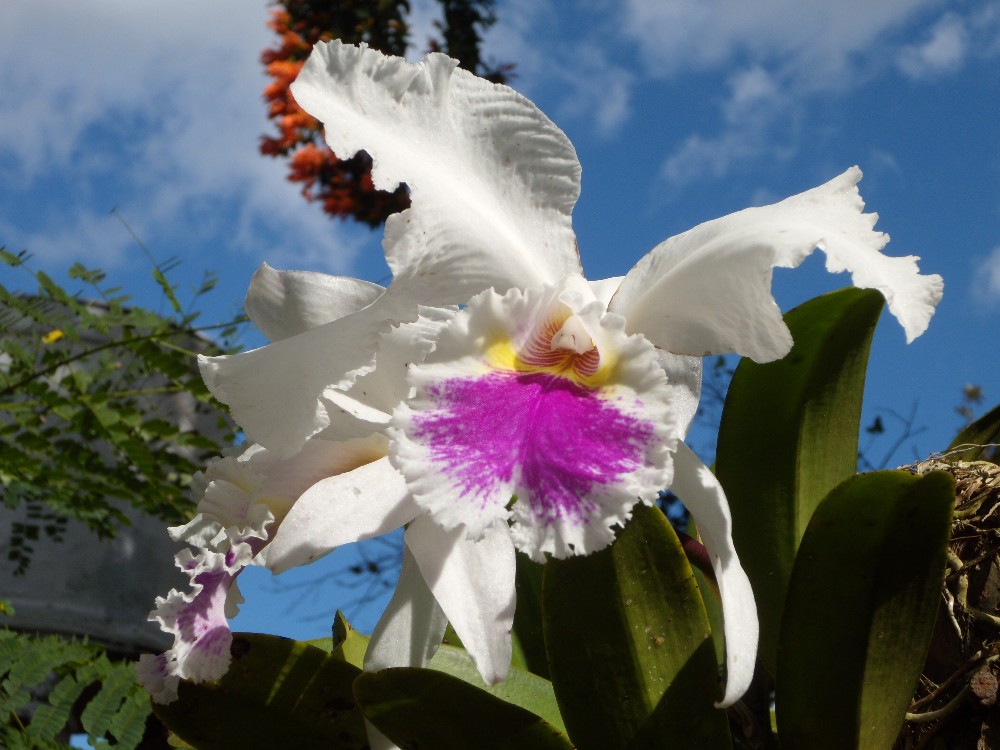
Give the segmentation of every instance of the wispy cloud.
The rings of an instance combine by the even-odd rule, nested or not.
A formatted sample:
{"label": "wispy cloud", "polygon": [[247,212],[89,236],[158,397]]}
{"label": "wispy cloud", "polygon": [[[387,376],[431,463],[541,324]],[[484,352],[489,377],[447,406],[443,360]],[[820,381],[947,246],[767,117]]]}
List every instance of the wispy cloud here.
{"label": "wispy cloud", "polygon": [[585,13],[601,10],[583,3],[569,11],[546,0],[509,0],[498,7],[498,22],[487,35],[485,49],[487,55],[501,62],[516,63],[514,87],[531,98],[543,97],[556,103],[546,112],[558,120],[586,120],[598,136],[611,139],[632,114],[632,97],[636,74],[614,58],[615,48],[607,42],[614,34],[611,19],[604,13],[585,16],[594,22],[582,36],[553,35],[550,30],[563,24],[561,13]]}
{"label": "wispy cloud", "polygon": [[980,259],[976,265],[972,285],[972,292],[975,299],[992,307],[1000,303],[1000,246],[996,246],[990,255]]}
{"label": "wispy cloud", "polygon": [[[258,60],[261,50],[272,43],[265,0],[250,5],[244,0],[218,0],[207,5],[191,0],[144,4],[141,9],[129,0],[8,2],[0,6],[0,93],[4,114],[0,121],[0,185],[9,212],[0,242],[31,249],[40,260],[61,261],[85,254],[92,263],[113,266],[127,260],[130,240],[109,212],[116,205],[146,241],[169,254],[178,246],[203,244],[215,251],[202,259],[206,266],[224,267],[232,256],[348,272],[361,245],[369,241],[367,231],[332,222],[315,206],[308,205],[284,179],[284,164],[257,155],[258,136],[271,129],[260,94],[266,81]],[[23,207],[9,215],[14,199]]]}
{"label": "wispy cloud", "polygon": [[801,107],[776,77],[760,65],[731,74],[727,82],[728,95],[720,103],[720,131],[712,135],[693,133],[668,155],[663,164],[661,175],[668,187],[676,190],[695,181],[724,178],[738,163],[750,163],[765,155],[773,159],[785,159],[792,151],[783,144],[801,116]]}
{"label": "wispy cloud", "polygon": [[969,37],[965,20],[950,12],[940,19],[929,31],[925,40],[915,44],[905,45],[899,52],[897,63],[902,71],[911,78],[918,79],[931,77],[941,74],[952,73],[960,69],[968,53]]}
{"label": "wispy cloud", "polygon": [[718,103],[717,119],[687,137],[665,157],[661,174],[667,186],[675,190],[698,180],[724,178],[739,166],[792,155],[802,147],[800,123],[807,123],[816,100],[846,94],[854,88],[892,75],[896,67],[915,80],[958,71],[974,49],[980,58],[994,53],[1000,33],[1000,2],[967,10],[965,16],[952,12],[934,14],[938,0],[887,0],[875,3],[852,0],[841,3],[782,0],[764,0],[750,4],[732,0],[680,0],[666,4],[647,0],[630,0],[625,30],[639,44],[649,75],[670,80],[693,72],[738,70],[728,78],[728,96]]}
{"label": "wispy cloud", "polygon": [[[764,158],[786,158],[799,148],[800,123],[806,122],[816,97],[838,95],[893,71],[904,48],[939,19],[942,0],[846,0],[834,4],[823,0],[670,0],[629,0],[621,5],[593,0],[576,7],[576,37],[562,39],[540,31],[567,22],[563,10],[549,0],[510,0],[499,7],[500,23],[488,39],[500,58],[518,61],[518,87],[530,95],[542,94],[557,120],[587,121],[595,134],[615,137],[636,110],[635,90],[657,84],[668,99],[693,78],[723,77],[725,95],[716,102],[716,118],[703,119],[664,156],[661,173],[670,193],[694,181],[724,178],[740,164],[750,165]],[[947,56],[945,31],[937,53],[942,65]],[[931,46],[922,53],[930,59],[935,51]]]}
{"label": "wispy cloud", "polygon": [[935,78],[957,73],[971,58],[990,59],[1000,54],[1000,2],[991,2],[977,7],[964,16],[954,12],[946,12],[914,43],[904,45],[898,52],[896,64],[903,73],[912,79],[919,80]]}
{"label": "wispy cloud", "polygon": [[823,0],[759,0],[749,3],[738,0],[629,0],[625,7],[624,32],[640,46],[649,74],[669,77],[693,71],[745,64],[748,60],[795,76],[814,85],[831,86],[838,83],[835,75],[845,75],[853,66],[858,55],[868,55],[887,33],[907,22],[919,12],[939,4],[939,0],[844,0],[834,3]]}

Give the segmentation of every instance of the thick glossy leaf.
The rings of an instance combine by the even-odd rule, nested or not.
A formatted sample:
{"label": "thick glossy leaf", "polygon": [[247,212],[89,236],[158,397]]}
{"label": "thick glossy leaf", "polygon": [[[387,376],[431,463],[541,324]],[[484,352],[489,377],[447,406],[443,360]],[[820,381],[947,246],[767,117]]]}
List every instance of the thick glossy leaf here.
{"label": "thick glossy leaf", "polygon": [[[949,447],[949,459],[954,460],[974,461],[984,459],[987,450],[981,446],[1000,443],[1000,404],[999,404],[977,420],[967,426],[958,434]],[[961,446],[973,446],[962,452],[950,453]],[[995,449],[994,454],[999,453]]]}
{"label": "thick glossy leaf", "polygon": [[235,747],[285,748],[335,747],[341,750],[366,748],[368,743],[362,715],[355,702],[351,687],[359,669],[312,646],[276,636],[256,634],[234,634],[232,647],[233,661],[228,673],[220,680],[203,684],[181,683],[178,700],[168,705],[154,705],[155,713],[173,733],[200,750],[222,750]]}
{"label": "thick glossy leaf", "polygon": [[935,471],[920,477],[900,471],[884,471],[852,477],[833,491],[818,508],[802,540],[790,582],[781,633],[776,690],[776,713],[782,750],[885,750],[893,746],[922,669],[937,614],[954,498],[954,485],[950,474]]}
{"label": "thick glossy leaf", "polygon": [[[486,686],[471,658],[463,648],[446,643],[440,646],[427,667],[454,676],[507,702],[531,711],[565,733],[565,727],[562,720],[551,683],[546,679],[513,665],[506,680],[496,685]],[[333,626],[334,638],[311,640],[309,644],[360,668],[370,638],[353,629],[342,614],[338,611]],[[517,562],[531,563],[526,557]]]}
{"label": "thick glossy leaf", "polygon": [[488,687],[483,681],[471,658],[464,649],[442,644],[427,666],[431,669],[446,673],[509,703],[531,711],[564,733],[565,729],[555,696],[552,684],[547,680],[517,667],[512,667],[506,680],[496,685]]}
{"label": "thick glossy leaf", "polygon": [[394,668],[361,675],[355,682],[355,694],[367,717],[382,732],[402,748],[425,748],[437,750],[567,750],[573,747],[561,732],[531,712],[503,701],[455,677],[433,670]]}
{"label": "thick glossy leaf", "polygon": [[884,302],[881,293],[871,290],[846,289],[813,299],[784,316],[795,342],[792,351],[783,359],[763,365],[741,359],[728,392],[718,439],[716,473],[728,496],[733,518],[734,541],[742,563],[752,583],[760,617],[760,658],[773,676],[775,670],[777,643],[786,589],[798,544],[817,505],[836,485],[856,473],[859,426],[865,374],[872,335]]}
{"label": "thick glossy leaf", "polygon": [[518,552],[516,561],[517,567],[516,577],[517,595],[517,603],[512,634],[513,642],[513,664],[544,678],[549,678],[547,657],[544,642],[542,615],[542,585],[544,566],[531,560],[524,554]]}
{"label": "thick glossy leaf", "polygon": [[731,748],[726,712],[713,706],[722,693],[714,648],[705,609],[690,566],[672,528],[660,510],[639,505],[613,546],[588,556],[547,562],[543,588],[544,627],[550,670],[560,708],[570,736],[580,750],[614,750],[618,748]]}

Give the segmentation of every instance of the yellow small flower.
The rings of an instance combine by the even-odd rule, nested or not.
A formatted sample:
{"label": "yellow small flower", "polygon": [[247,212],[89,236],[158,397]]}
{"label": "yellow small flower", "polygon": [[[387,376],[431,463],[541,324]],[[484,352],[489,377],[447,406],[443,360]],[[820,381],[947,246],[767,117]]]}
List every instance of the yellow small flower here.
{"label": "yellow small flower", "polygon": [[59,329],[54,329],[42,337],[42,342],[45,344],[51,344],[56,342],[65,336],[64,335],[63,331]]}

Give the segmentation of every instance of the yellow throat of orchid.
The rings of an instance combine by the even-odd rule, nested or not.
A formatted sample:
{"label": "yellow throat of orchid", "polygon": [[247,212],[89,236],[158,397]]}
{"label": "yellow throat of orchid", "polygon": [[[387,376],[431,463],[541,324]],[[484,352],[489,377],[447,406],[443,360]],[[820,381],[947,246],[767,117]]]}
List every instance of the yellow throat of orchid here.
{"label": "yellow throat of orchid", "polygon": [[578,316],[572,314],[563,318],[551,317],[538,327],[520,345],[508,336],[499,336],[490,343],[485,354],[485,359],[490,368],[521,373],[547,373],[570,380],[583,387],[591,390],[603,386],[611,379],[616,359],[607,352],[601,353]]}

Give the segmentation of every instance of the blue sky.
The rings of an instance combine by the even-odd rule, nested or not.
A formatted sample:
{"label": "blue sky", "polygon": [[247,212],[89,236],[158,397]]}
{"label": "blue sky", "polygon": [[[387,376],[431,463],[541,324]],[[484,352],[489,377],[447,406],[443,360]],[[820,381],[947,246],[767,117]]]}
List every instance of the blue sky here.
{"label": "blue sky", "polygon": [[[877,335],[869,377],[866,420],[881,414],[891,431],[897,425],[890,410],[908,415],[916,404],[914,427],[925,429],[892,458],[898,464],[945,446],[960,424],[953,411],[967,382],[983,386],[986,408],[1000,400],[997,324],[1000,299],[1000,1],[722,0],[497,0],[498,23],[487,36],[487,56],[518,65],[513,85],[535,101],[572,138],[583,165],[583,192],[574,217],[585,268],[591,278],[620,275],[659,241],[698,223],[750,205],[768,203],[819,184],[857,163],[866,172],[860,191],[891,237],[888,254],[922,256],[921,270],[945,276],[945,296],[927,333],[908,347],[896,322],[886,316]],[[0,8],[0,246],[34,252],[36,265],[58,276],[75,261],[102,267],[149,305],[155,298],[147,261],[111,209],[116,208],[158,259],[180,258],[175,278],[194,286],[207,268],[219,272],[221,284],[204,305],[207,321],[237,310],[252,272],[261,263],[387,280],[379,247],[380,233],[327,218],[284,180],[285,164],[257,155],[258,136],[270,131],[261,97],[265,79],[257,57],[271,39],[265,2],[170,0],[6,0]],[[847,281],[825,274],[818,254],[801,269],[775,275],[778,299],[784,309]],[[264,613],[241,627],[272,625],[289,634],[324,633],[326,622],[294,623],[309,607],[277,620],[270,600],[248,591],[248,609]],[[434,3],[414,0],[411,26],[418,53],[433,26]]]}

